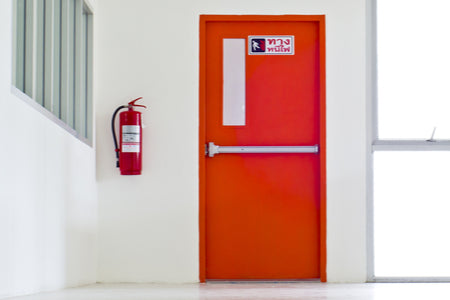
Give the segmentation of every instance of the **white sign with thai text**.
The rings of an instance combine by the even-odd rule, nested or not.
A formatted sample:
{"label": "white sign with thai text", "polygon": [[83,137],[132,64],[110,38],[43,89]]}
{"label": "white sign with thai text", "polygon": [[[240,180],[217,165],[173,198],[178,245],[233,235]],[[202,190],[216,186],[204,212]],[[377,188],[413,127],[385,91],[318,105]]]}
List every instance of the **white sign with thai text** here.
{"label": "white sign with thai text", "polygon": [[294,36],[248,36],[248,49],[249,55],[294,55]]}

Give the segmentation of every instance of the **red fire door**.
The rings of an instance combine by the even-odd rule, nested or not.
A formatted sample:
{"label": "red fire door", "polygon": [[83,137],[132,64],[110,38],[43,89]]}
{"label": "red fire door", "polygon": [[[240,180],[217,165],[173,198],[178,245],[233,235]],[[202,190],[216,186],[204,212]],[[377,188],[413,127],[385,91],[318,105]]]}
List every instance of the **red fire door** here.
{"label": "red fire door", "polygon": [[232,280],[325,279],[325,135],[324,16],[201,16],[201,60],[200,139],[202,152],[200,158],[200,200],[201,280],[215,279]]}

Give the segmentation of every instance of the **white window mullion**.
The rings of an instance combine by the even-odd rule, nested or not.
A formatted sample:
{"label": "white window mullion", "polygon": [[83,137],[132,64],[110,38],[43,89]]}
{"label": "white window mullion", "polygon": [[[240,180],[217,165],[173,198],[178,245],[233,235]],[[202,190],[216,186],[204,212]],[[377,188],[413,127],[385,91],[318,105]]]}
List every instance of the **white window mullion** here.
{"label": "white window mullion", "polygon": [[373,151],[450,151],[450,140],[433,140],[429,141],[423,140],[375,140],[372,147]]}

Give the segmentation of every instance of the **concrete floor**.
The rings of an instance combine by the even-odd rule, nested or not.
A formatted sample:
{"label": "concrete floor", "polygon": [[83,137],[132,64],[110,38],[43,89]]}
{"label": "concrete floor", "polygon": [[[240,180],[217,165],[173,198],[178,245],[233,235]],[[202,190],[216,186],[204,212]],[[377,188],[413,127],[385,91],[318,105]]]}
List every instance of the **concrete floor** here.
{"label": "concrete floor", "polygon": [[387,283],[365,284],[338,284],[304,283],[209,283],[207,284],[181,284],[177,285],[167,284],[98,284],[52,292],[20,297],[9,298],[15,300],[147,300],[203,300],[256,299],[275,300],[282,299],[315,300],[327,299],[352,300],[360,299],[369,300],[418,300],[450,299],[450,283]]}

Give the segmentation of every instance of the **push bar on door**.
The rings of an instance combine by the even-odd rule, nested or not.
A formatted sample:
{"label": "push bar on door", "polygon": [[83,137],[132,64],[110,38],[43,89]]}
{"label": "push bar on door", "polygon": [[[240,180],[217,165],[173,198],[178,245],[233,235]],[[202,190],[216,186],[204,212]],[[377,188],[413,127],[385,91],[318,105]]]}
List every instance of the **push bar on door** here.
{"label": "push bar on door", "polygon": [[214,155],[224,153],[319,153],[319,145],[307,146],[222,146],[216,145],[212,142],[209,142],[207,148],[207,155],[210,157],[214,157]]}

